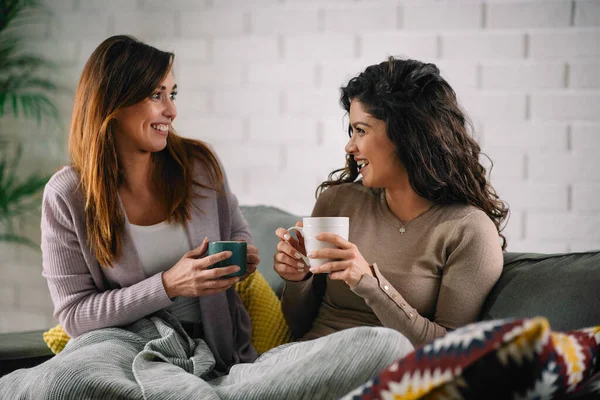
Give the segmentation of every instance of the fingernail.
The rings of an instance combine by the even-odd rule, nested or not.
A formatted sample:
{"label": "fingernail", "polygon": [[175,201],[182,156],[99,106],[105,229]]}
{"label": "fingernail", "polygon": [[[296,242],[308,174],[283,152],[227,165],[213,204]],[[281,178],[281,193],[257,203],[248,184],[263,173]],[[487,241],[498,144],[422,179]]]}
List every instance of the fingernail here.
{"label": "fingernail", "polygon": [[302,268],[298,268],[298,272],[304,272],[304,269]]}
{"label": "fingernail", "polygon": [[298,261],[297,266],[299,269],[303,269],[304,267],[304,263],[300,262],[299,263]]}
{"label": "fingernail", "polygon": [[309,269],[311,273],[316,273],[318,270],[318,268],[316,267],[312,267]]}
{"label": "fingernail", "polygon": [[291,236],[290,235],[286,233],[285,235],[284,233],[284,240],[285,240],[287,241],[291,239]]}
{"label": "fingernail", "polygon": [[303,256],[298,252],[297,251],[294,255],[294,257],[297,259],[299,259]]}
{"label": "fingernail", "polygon": [[314,253],[316,252],[312,251],[308,253],[307,256],[307,257],[312,258],[314,258],[312,257],[316,254]]}

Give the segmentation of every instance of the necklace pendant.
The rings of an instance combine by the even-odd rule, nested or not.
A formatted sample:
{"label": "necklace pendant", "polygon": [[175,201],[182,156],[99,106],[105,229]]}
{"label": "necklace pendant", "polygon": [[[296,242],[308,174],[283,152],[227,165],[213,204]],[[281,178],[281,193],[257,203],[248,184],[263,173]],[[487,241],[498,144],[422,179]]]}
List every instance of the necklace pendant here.
{"label": "necklace pendant", "polygon": [[407,230],[403,227],[399,228],[399,230],[400,234],[404,234],[406,231]]}

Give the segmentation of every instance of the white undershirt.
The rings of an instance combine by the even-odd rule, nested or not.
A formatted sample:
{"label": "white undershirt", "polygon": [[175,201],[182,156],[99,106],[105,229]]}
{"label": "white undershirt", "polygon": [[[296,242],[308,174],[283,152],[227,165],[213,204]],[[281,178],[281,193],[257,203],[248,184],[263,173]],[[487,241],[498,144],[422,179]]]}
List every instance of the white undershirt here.
{"label": "white undershirt", "polygon": [[[148,277],[152,276],[160,272],[168,270],[176,264],[186,252],[190,251],[190,244],[183,225],[178,223],[168,224],[165,220],[161,223],[149,226],[141,226],[131,224],[131,231],[134,243],[139,255],[143,270]],[[172,304],[167,309],[173,316],[182,321],[195,322],[201,322],[201,318],[198,298],[181,297],[177,297]]]}

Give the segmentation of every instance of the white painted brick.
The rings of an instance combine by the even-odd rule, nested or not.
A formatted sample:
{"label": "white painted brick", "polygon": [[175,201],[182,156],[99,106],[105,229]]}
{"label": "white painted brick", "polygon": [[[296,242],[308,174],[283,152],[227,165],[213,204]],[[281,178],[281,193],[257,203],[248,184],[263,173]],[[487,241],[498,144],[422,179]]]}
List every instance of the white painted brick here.
{"label": "white painted brick", "polygon": [[531,239],[527,239],[523,240],[514,240],[509,242],[507,250],[510,252],[517,252],[534,253],[549,254],[564,253],[569,251],[568,244],[563,240],[556,240],[558,239],[551,240],[545,239],[541,240]]}
{"label": "white painted brick", "polygon": [[319,32],[319,12],[317,7],[309,6],[299,7],[285,7],[255,8],[251,11],[250,20],[250,28],[252,33],[258,35],[292,34],[294,35],[311,34],[315,34]]}
{"label": "white painted brick", "polygon": [[17,306],[17,290],[19,286],[12,284],[5,284],[3,281],[0,285],[0,308],[13,307]]}
{"label": "white painted brick", "polygon": [[214,8],[218,9],[223,8],[246,8],[263,7],[272,6],[277,4],[281,2],[281,0],[253,0],[250,2],[247,0],[208,0]]}
{"label": "white painted brick", "polygon": [[395,32],[384,32],[380,33],[365,33],[360,36],[360,57],[373,59],[373,63],[383,62],[390,55],[421,60],[422,61],[430,61],[437,57],[437,34],[429,33]]}
{"label": "white painted brick", "polygon": [[348,131],[349,120],[347,114],[342,118],[333,117],[322,120],[322,139],[323,146],[330,148],[339,148],[344,149],[349,140]]}
{"label": "white painted brick", "polygon": [[598,27],[600,24],[600,3],[596,0],[575,0],[575,18],[574,22],[575,26],[589,26]]}
{"label": "white painted brick", "polygon": [[532,118],[537,119],[562,120],[567,119],[600,120],[600,92],[596,91],[592,93],[581,92],[577,93],[565,92],[533,93],[531,99],[531,108]]}
{"label": "white painted brick", "polygon": [[584,124],[578,123],[572,125],[572,147],[574,151],[583,154],[589,153],[588,157],[592,155],[597,156],[600,152],[600,124]]}
{"label": "white painted brick", "polygon": [[213,47],[214,62],[219,63],[247,63],[259,61],[263,62],[273,62],[279,59],[279,52],[276,38],[245,37],[241,38],[214,39],[212,47]]}
{"label": "white painted brick", "polygon": [[367,31],[384,30],[395,30],[398,26],[398,8],[392,2],[391,4],[374,6],[369,4],[365,5],[359,4],[351,6],[340,6],[324,7],[325,32],[335,32],[354,33]]}
{"label": "white painted brick", "polygon": [[369,59],[361,59],[359,60],[345,60],[325,61],[320,64],[320,79],[321,87],[330,90],[335,90],[339,95],[339,88],[347,85],[350,79],[357,76],[369,66],[379,62],[381,60]]}
{"label": "white painted brick", "polygon": [[22,332],[26,331],[47,329],[53,326],[57,323],[48,312],[45,312],[32,310],[10,309],[11,310],[0,309],[0,332]]}
{"label": "white painted brick", "polygon": [[313,116],[342,116],[344,112],[339,104],[339,95],[336,91],[315,89],[316,90],[289,90],[285,91],[285,115],[308,117]]}
{"label": "white painted brick", "polygon": [[[316,173],[311,169],[298,172],[282,171],[273,169],[260,174],[250,174],[249,179],[250,186],[248,194],[243,197],[243,204],[267,204],[275,206],[299,216],[309,216],[315,203],[315,192],[316,188],[322,181]],[[302,160],[297,163],[302,165]]]}
{"label": "white painted brick", "polygon": [[123,34],[132,35],[143,41],[147,41],[152,38],[157,38],[163,40],[166,38],[176,38],[180,29],[177,23],[176,12],[137,11],[135,12],[116,13],[113,15],[114,21],[114,31],[110,34]]}
{"label": "white painted brick", "polygon": [[516,29],[541,28],[557,28],[566,27],[570,25],[571,6],[571,2],[565,1],[520,1],[516,2],[489,2],[487,5],[487,27],[495,29],[500,28]]}
{"label": "white painted brick", "polygon": [[482,27],[482,7],[481,3],[475,2],[430,2],[410,3],[405,3],[403,9],[403,22],[402,26],[407,29],[432,30],[471,29],[477,29]]}
{"label": "white painted brick", "polygon": [[[61,67],[61,71],[63,66],[72,66],[76,61],[80,50],[80,46],[76,41],[55,39],[47,39],[49,40],[38,41],[28,44],[28,49],[35,54],[45,57],[48,61],[52,61]],[[78,72],[82,72],[80,68]]]}
{"label": "white painted brick", "polygon": [[521,121],[525,119],[526,103],[526,96],[522,93],[514,93],[468,92],[458,93],[459,101],[462,105],[468,116],[476,120],[508,120],[516,122]]}
{"label": "white painted brick", "polygon": [[568,192],[566,184],[516,182],[508,180],[495,180],[493,185],[502,200],[506,201],[510,205],[511,209],[518,210],[547,211],[567,211],[568,205]]}
{"label": "white painted brick", "polygon": [[176,81],[180,90],[199,89],[219,88],[228,87],[238,87],[242,85],[243,67],[239,64],[197,65],[190,63],[181,63],[176,70]]}
{"label": "white painted brick", "polygon": [[177,111],[177,118],[174,123],[175,128],[177,128],[177,123],[179,119],[183,120],[189,118],[195,117],[199,114],[208,114],[210,109],[209,104],[209,96],[208,92],[200,90],[179,90],[176,103]]}
{"label": "white painted brick", "polygon": [[[284,167],[292,177],[305,171],[312,171],[319,177],[319,181],[326,179],[327,175],[334,170],[344,167],[346,154],[344,148],[336,147],[323,146],[317,147],[304,145],[291,147],[286,148],[286,155]],[[299,163],[293,160],[304,160]]]}
{"label": "white painted brick", "polygon": [[253,116],[255,115],[268,116],[278,115],[280,111],[280,96],[278,91],[272,90],[264,90],[260,91],[252,90],[218,90],[213,93],[214,101],[214,115],[227,117],[232,116]]}
{"label": "white painted brick", "polygon": [[575,211],[592,212],[600,212],[600,183],[575,183],[573,186],[573,208]]}
{"label": "white painted brick", "polygon": [[79,6],[78,11],[86,12],[102,12],[108,10],[118,10],[118,12],[132,12],[137,10],[138,0],[109,0],[99,1],[79,0],[78,3]]}
{"label": "white painted brick", "polygon": [[482,88],[487,89],[532,89],[563,88],[565,85],[566,68],[564,63],[553,62],[537,63],[528,62],[508,63],[503,62],[501,63],[483,63],[482,68]]}
{"label": "white painted brick", "polygon": [[316,75],[317,67],[315,63],[311,62],[300,62],[296,63],[270,63],[250,64],[248,67],[248,82],[250,85],[271,86],[298,86],[307,87],[316,86]]}
{"label": "white painted brick", "polygon": [[249,126],[249,142],[254,145],[274,143],[278,143],[286,145],[290,145],[304,144],[318,146],[318,119],[307,117],[280,117],[276,118],[270,117],[268,118],[251,118]]}
{"label": "white painted brick", "polygon": [[573,182],[600,182],[600,159],[596,157],[591,157],[589,155],[578,153],[546,152],[544,153],[530,153],[529,156],[528,174],[531,181],[542,182],[550,182],[555,183],[564,182],[568,183]]}
{"label": "white painted brick", "polygon": [[600,241],[583,241],[573,242],[569,241],[568,244],[569,252],[587,252],[592,251],[596,252],[600,250]]}
{"label": "white painted brick", "polygon": [[247,171],[250,167],[254,171],[260,171],[274,169],[280,169],[283,164],[281,150],[281,146],[272,145],[268,146],[264,145],[260,146],[245,146],[229,141],[211,142],[217,154],[230,175],[238,172],[235,171]]}
{"label": "white painted brick", "polygon": [[175,70],[177,72],[178,64],[185,61],[206,61],[209,57],[209,49],[208,40],[204,39],[178,39],[180,38],[165,40],[158,38],[153,39],[149,39],[147,43],[161,50],[175,53]]}
{"label": "white painted brick", "polygon": [[183,37],[224,36],[230,36],[241,35],[244,31],[244,25],[245,13],[237,10],[222,10],[218,11],[210,10],[204,10],[200,12],[187,12],[181,13],[181,33]]}
{"label": "white painted brick", "polygon": [[176,121],[176,128],[178,132],[187,137],[204,141],[211,143],[221,140],[229,140],[241,143],[244,139],[244,133],[243,124],[241,119],[225,118],[221,118],[209,116],[202,117],[201,118],[190,116],[189,118],[181,119]]}
{"label": "white painted brick", "polygon": [[18,261],[11,262],[7,260],[0,264],[0,270],[2,274],[2,280],[3,284],[18,285],[28,285],[32,287],[47,287],[46,280],[41,276],[42,270],[41,264],[25,263]]}
{"label": "white painted brick", "polygon": [[451,86],[457,93],[461,93],[463,89],[471,90],[477,88],[478,84],[478,74],[477,70],[478,68],[475,62],[466,62],[454,61],[441,60],[434,62],[440,70],[442,76]]}
{"label": "white painted brick", "polygon": [[17,300],[19,309],[33,310],[45,312],[51,314],[53,310],[53,305],[48,288],[46,287],[42,288],[22,286],[18,292],[18,298]]}
{"label": "white painted brick", "polygon": [[505,32],[501,31],[487,32],[471,31],[473,32],[444,32],[442,35],[442,57],[450,59],[514,59],[520,59],[524,57],[525,51],[525,39],[523,34],[515,32]]}
{"label": "white painted brick", "polygon": [[[512,208],[511,207],[509,218],[504,223],[504,228],[502,232],[506,238],[510,247],[513,243],[518,240],[522,240],[523,234],[523,211],[518,211]],[[502,201],[505,198],[501,197]]]}
{"label": "white painted brick", "polygon": [[486,173],[493,185],[497,181],[509,180],[515,182],[524,178],[525,164],[525,152],[514,150],[510,151],[493,149],[493,151],[488,150],[484,153],[489,157],[493,163],[493,167],[490,172],[490,163],[488,159],[482,155],[480,158],[480,162],[486,169]]}
{"label": "white painted brick", "polygon": [[530,33],[530,57],[535,58],[557,58],[562,59],[600,57],[600,47],[598,44],[600,41],[600,29],[580,29],[574,30],[567,29],[563,30],[547,30]]}
{"label": "white painted brick", "polygon": [[600,62],[596,61],[576,61],[569,63],[569,86],[574,88],[589,89],[587,88],[600,89],[600,74],[598,73],[600,70]]}
{"label": "white painted brick", "polygon": [[586,241],[600,242],[600,216],[596,215],[582,215],[567,213],[553,213],[551,214],[530,212],[527,216],[527,238],[571,240],[578,239]]}
{"label": "white painted brick", "polygon": [[517,124],[508,122],[489,122],[483,126],[484,146],[485,149],[492,148],[544,150],[567,151],[567,125],[558,123],[551,124],[547,123],[521,123]]}
{"label": "white painted brick", "polygon": [[292,36],[284,38],[284,49],[285,59],[297,61],[314,60],[316,61],[343,58],[352,58],[355,53],[355,36],[347,34],[322,34],[318,35]]}
{"label": "white painted brick", "polygon": [[76,38],[86,40],[93,40],[97,41],[97,45],[109,36],[109,15],[105,10],[102,12],[93,12],[85,13],[65,12],[57,13],[55,16],[56,21],[51,26],[51,36],[60,39],[72,40]]}
{"label": "white painted brick", "polygon": [[167,2],[163,0],[138,0],[141,4],[140,8],[144,10],[155,11],[171,11],[175,10],[180,11],[197,11],[195,10],[206,8],[208,4],[208,0],[171,0]]}
{"label": "white painted brick", "polygon": [[52,11],[65,12],[74,11],[75,9],[76,0],[45,0],[42,2],[44,6],[49,7]]}

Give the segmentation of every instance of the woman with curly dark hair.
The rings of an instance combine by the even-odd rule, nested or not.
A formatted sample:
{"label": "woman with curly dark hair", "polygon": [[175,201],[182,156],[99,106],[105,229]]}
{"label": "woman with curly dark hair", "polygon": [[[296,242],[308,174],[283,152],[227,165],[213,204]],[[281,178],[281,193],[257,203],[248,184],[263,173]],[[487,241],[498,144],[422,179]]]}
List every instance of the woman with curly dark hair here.
{"label": "woman with curly dark hair", "polygon": [[501,274],[506,240],[500,232],[509,210],[486,179],[486,169],[479,163],[480,147],[469,133],[469,122],[458,104],[455,93],[434,64],[390,58],[386,61],[369,67],[342,88],[341,102],[349,117],[346,167],[331,173],[328,180],[320,185],[312,216],[346,216],[350,218],[349,241],[333,234],[323,233],[315,238],[333,244],[338,248],[318,250],[308,255],[309,259],[330,258],[336,260],[304,270],[299,252],[305,253],[303,242],[291,237],[285,229],[279,228],[276,233],[280,240],[273,267],[287,282],[282,301],[284,313],[294,335],[303,339],[311,339],[356,326],[383,326],[397,330],[418,346],[477,319],[485,299]]}

